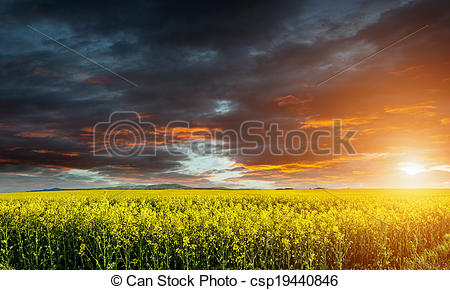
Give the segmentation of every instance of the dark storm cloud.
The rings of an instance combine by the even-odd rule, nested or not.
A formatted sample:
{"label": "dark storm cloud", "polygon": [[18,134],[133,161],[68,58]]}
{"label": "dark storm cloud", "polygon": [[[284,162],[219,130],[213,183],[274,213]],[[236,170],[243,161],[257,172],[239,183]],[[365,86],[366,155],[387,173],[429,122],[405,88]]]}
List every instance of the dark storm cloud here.
{"label": "dark storm cloud", "polygon": [[[366,54],[368,48],[379,48],[423,25],[445,20],[444,2],[405,3],[401,1],[374,2],[370,1],[263,1],[183,1],[18,1],[7,1],[0,11],[0,75],[2,82],[0,89],[0,167],[3,172],[32,171],[49,168],[92,170],[112,179],[130,175],[150,183],[165,179],[191,182],[205,182],[205,176],[181,174],[177,171],[190,156],[186,155],[177,157],[162,153],[150,159],[93,158],[91,150],[92,133],[87,130],[99,122],[107,120],[110,113],[119,110],[133,110],[149,116],[144,119],[160,126],[174,119],[191,121],[194,126],[237,129],[244,118],[280,122],[284,128],[295,129],[310,116],[338,112],[333,104],[333,92],[324,93],[327,88],[313,90],[310,86]],[[31,30],[25,25],[31,25],[137,84],[137,88]],[[235,161],[251,164],[288,162],[289,157],[278,159],[265,155],[254,159],[239,157]],[[276,99],[290,95],[301,101],[285,106],[278,105]],[[222,101],[229,102],[230,109],[224,114],[217,113]],[[50,183],[53,172],[44,170]],[[314,161],[313,157],[305,156],[297,159]],[[347,100],[365,105],[364,100]],[[94,175],[93,180],[101,180]]]}
{"label": "dark storm cloud", "polygon": [[302,1],[265,1],[264,4],[251,1],[219,1],[214,3],[210,1],[110,1],[79,1],[75,2],[67,1],[14,1],[7,11],[22,21],[28,21],[54,20],[68,23],[79,33],[105,34],[114,36],[121,31],[129,32],[143,39],[161,44],[197,46],[209,46],[222,49],[232,44],[237,41],[248,44],[261,40],[270,41],[273,34],[278,31],[284,20],[297,16],[301,13]]}
{"label": "dark storm cloud", "polygon": [[[251,46],[269,45],[283,29],[283,25],[301,14],[302,3],[297,1],[278,3],[274,1],[259,5],[248,3],[228,1],[223,3],[199,2],[172,3],[139,1],[134,3],[118,2],[79,2],[75,4],[69,1],[12,1],[3,14],[8,23],[14,26],[14,31],[36,47],[32,50],[21,47],[16,48],[22,64],[15,74],[10,71],[3,71],[11,81],[2,95],[11,94],[3,100],[3,109],[12,114],[25,114],[30,110],[64,110],[63,103],[72,110],[80,111],[94,104],[99,111],[104,107],[120,108],[123,101],[124,107],[137,106],[150,110],[158,110],[169,105],[178,116],[182,108],[188,115],[213,110],[215,105],[210,99],[223,98],[232,93],[229,89],[241,76],[240,71],[248,71],[247,65],[251,65],[248,50]],[[51,42],[34,33],[24,28],[26,24],[31,24],[71,46],[78,49],[140,84],[138,89],[129,88],[119,80],[109,76],[109,82],[97,86],[81,81],[77,74],[86,74],[90,77],[108,74]],[[19,98],[11,93],[12,87],[33,92],[18,92]],[[118,98],[111,99],[112,89],[119,89]],[[2,55],[5,62],[9,61],[12,55]],[[169,116],[165,119],[172,119],[172,110],[167,110]],[[188,103],[192,113],[185,110]],[[115,65],[111,58],[118,60]],[[105,98],[109,104],[103,104]]]}
{"label": "dark storm cloud", "polygon": [[[74,4],[69,1],[12,1],[1,12],[12,32],[3,36],[12,40],[3,44],[8,48],[0,57],[3,66],[0,72],[6,81],[1,90],[0,109],[9,128],[2,132],[2,158],[14,163],[24,163],[35,166],[50,166],[87,169],[99,167],[103,164],[121,164],[125,161],[95,159],[90,156],[89,137],[80,137],[80,131],[100,121],[104,121],[113,110],[133,110],[154,115],[153,122],[166,122],[175,118],[193,120],[206,112],[213,112],[216,105],[216,99],[221,99],[226,88],[219,89],[221,80],[228,77],[233,69],[239,69],[235,62],[245,57],[249,46],[264,42],[270,42],[286,20],[300,14],[302,5],[298,2],[286,2],[281,5],[275,1],[262,5],[229,1],[222,4],[207,2],[184,3],[144,2],[127,3],[122,1],[113,2],[87,1]],[[135,89],[59,46],[26,28],[27,23],[39,29],[139,83],[140,87]],[[177,166],[176,157],[158,154],[157,160],[135,161],[138,168],[151,172]],[[28,137],[27,132],[44,132],[52,129],[53,134],[44,138]],[[78,156],[65,156],[56,152],[78,152]],[[7,150],[17,147],[22,148],[11,151]],[[22,44],[15,47],[11,44]]]}

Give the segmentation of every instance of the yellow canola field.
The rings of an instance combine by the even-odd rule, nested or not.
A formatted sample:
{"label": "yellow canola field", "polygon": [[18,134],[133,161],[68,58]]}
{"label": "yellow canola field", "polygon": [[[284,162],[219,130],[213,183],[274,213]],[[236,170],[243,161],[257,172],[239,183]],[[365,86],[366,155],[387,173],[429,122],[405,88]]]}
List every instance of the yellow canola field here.
{"label": "yellow canola field", "polygon": [[0,269],[6,269],[450,269],[450,189],[344,189],[327,191],[317,190],[138,190],[116,191],[91,190],[9,193],[0,193]]}

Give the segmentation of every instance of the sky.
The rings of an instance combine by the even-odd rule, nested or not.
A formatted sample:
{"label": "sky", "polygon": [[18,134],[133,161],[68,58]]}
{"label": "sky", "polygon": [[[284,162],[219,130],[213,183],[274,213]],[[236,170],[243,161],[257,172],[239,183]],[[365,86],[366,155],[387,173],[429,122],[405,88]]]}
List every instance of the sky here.
{"label": "sky", "polygon": [[[85,188],[124,185],[175,183],[191,186],[224,186],[234,188],[308,188],[318,186],[334,188],[411,187],[450,188],[450,55],[450,1],[119,1],[81,1],[5,0],[0,11],[0,192],[20,191],[49,188]],[[357,132],[351,140],[355,153],[317,155],[309,151],[304,154],[273,154],[266,149],[260,154],[207,154],[199,150],[187,150],[191,144],[210,145],[218,140],[197,138],[192,132],[207,130],[239,130],[243,121],[256,120],[266,125],[276,122],[281,130],[301,130],[309,134],[316,130],[330,130],[334,119],[341,120],[343,133],[351,130]],[[152,123],[155,129],[147,132],[156,138],[155,156],[102,156],[93,135],[106,133],[94,130],[96,123],[108,121],[111,114],[120,111],[137,112],[145,124]],[[189,122],[189,129],[179,129],[173,141],[163,137],[165,125],[174,120]],[[226,143],[228,149],[242,145],[244,140]],[[123,143],[129,144],[123,130]],[[341,74],[321,83],[342,70]],[[168,146],[178,153],[168,152]]]}

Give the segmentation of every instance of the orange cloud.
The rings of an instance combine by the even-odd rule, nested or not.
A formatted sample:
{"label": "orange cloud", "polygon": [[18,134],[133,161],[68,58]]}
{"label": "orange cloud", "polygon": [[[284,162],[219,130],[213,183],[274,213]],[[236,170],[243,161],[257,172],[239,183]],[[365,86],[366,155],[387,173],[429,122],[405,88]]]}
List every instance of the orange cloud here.
{"label": "orange cloud", "polygon": [[248,165],[246,165],[241,163],[237,163],[233,164],[233,167],[237,167],[239,166],[244,168],[248,170],[258,171],[273,170],[285,173],[304,171],[326,167],[331,164],[338,163],[346,162],[363,158],[366,156],[356,156],[348,157],[350,156],[345,156],[338,158],[326,160],[307,163],[291,163],[275,165],[273,164]]}
{"label": "orange cloud", "polygon": [[82,128],[80,131],[86,132],[89,133],[93,133],[93,127],[84,127],[86,128]]}
{"label": "orange cloud", "polygon": [[17,151],[15,150],[23,149],[23,147],[11,147],[13,148],[9,148],[8,151]]}
{"label": "orange cloud", "polygon": [[92,77],[82,81],[83,83],[94,84],[100,84],[110,82],[112,81],[112,78],[108,76],[100,76],[96,77]]}
{"label": "orange cloud", "polygon": [[118,169],[123,169],[134,170],[138,168],[134,165],[110,165],[107,167]]}
{"label": "orange cloud", "polygon": [[53,154],[67,156],[73,157],[78,156],[81,154],[77,152],[67,152],[69,153],[55,151],[53,150],[47,150],[43,149],[41,150],[33,150],[33,152],[44,154]]}
{"label": "orange cloud", "polygon": [[401,70],[388,72],[391,74],[396,75],[398,75],[396,76],[402,75],[406,73],[418,70],[426,66],[424,65],[414,65],[416,66],[411,66]]}
{"label": "orange cloud", "polygon": [[390,113],[397,113],[404,114],[419,113],[423,114],[427,116],[434,116],[435,114],[436,113],[430,111],[436,110],[435,109],[437,108],[433,105],[425,104],[419,104],[415,105],[400,107],[395,107],[397,108],[391,107],[385,107],[385,112]]}
{"label": "orange cloud", "polygon": [[21,61],[17,60],[13,61],[11,61],[5,64],[0,66],[0,70],[10,67],[15,66],[19,66],[23,63]]}
{"label": "orange cloud", "polygon": [[[167,138],[172,137],[174,138],[173,142],[180,142],[180,143],[193,140],[214,140],[214,132],[221,130],[217,128],[197,127],[199,128],[168,128],[166,136]],[[164,134],[166,133],[165,128],[157,129],[157,133]]]}
{"label": "orange cloud", "polygon": [[32,75],[49,74],[56,77],[64,77],[64,74],[59,73],[54,71],[50,69],[45,67],[37,66],[33,71]]}
{"label": "orange cloud", "polygon": [[[379,118],[376,114],[369,114],[371,115],[362,116],[358,116],[347,118],[340,118],[341,121],[343,126],[357,126],[367,124]],[[333,125],[333,119],[323,119],[312,116],[313,117],[307,117],[306,119],[306,123],[302,126],[305,128],[311,128],[332,127]]]}
{"label": "orange cloud", "polygon": [[55,137],[56,135],[56,130],[54,129],[46,129],[42,130],[32,131],[27,131],[16,134],[15,136],[18,136],[28,138],[40,138]]}
{"label": "orange cloud", "polygon": [[295,105],[308,103],[312,101],[311,98],[299,98],[292,95],[286,95],[288,96],[279,97],[274,100],[276,104],[280,107],[286,106],[289,105]]}

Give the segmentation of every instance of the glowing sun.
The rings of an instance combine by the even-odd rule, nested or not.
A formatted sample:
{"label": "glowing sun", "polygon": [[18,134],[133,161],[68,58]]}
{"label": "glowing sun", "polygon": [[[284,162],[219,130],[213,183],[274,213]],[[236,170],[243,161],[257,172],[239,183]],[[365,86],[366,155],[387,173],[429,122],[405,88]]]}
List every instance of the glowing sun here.
{"label": "glowing sun", "polygon": [[425,171],[424,167],[422,165],[415,163],[403,163],[399,169],[403,171],[409,175],[415,175],[424,171]]}

